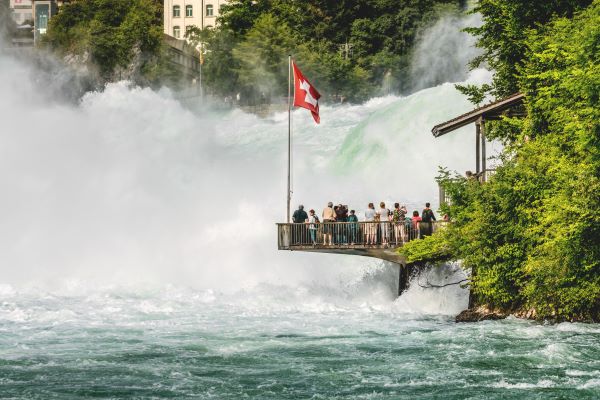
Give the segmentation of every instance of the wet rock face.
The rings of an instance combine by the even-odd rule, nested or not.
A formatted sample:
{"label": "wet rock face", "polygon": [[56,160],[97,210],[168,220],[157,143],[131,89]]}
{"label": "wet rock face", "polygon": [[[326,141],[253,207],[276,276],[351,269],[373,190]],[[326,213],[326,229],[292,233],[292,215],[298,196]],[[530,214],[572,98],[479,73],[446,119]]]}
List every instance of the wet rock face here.
{"label": "wet rock face", "polygon": [[509,314],[497,311],[491,310],[485,307],[479,307],[475,308],[469,309],[463,311],[458,315],[456,317],[456,322],[477,322],[487,320],[497,320],[506,318]]}
{"label": "wet rock face", "polygon": [[511,315],[517,318],[533,320],[537,320],[537,314],[534,308],[514,310],[504,310],[492,309],[485,306],[478,306],[463,311],[455,317],[456,322],[475,322],[487,320],[495,320],[504,319],[510,315]]}

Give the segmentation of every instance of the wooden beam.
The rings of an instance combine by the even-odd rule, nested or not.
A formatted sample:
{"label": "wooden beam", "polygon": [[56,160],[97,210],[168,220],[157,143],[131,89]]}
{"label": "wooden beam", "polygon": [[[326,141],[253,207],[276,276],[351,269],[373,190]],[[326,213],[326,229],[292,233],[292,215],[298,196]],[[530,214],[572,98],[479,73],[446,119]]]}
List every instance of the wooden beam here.
{"label": "wooden beam", "polygon": [[487,168],[486,163],[486,146],[485,123],[483,119],[483,118],[481,118],[479,123],[480,127],[481,149],[481,157],[482,173],[481,182],[485,182],[486,180],[486,170]]}
{"label": "wooden beam", "polygon": [[488,116],[495,116],[493,118],[497,118],[506,110],[512,107],[522,104],[524,99],[524,95],[520,93],[516,93],[510,96],[491,103],[454,118],[450,120],[437,125],[432,128],[433,137],[438,137],[462,127],[477,121],[478,119],[482,117],[487,119]]}

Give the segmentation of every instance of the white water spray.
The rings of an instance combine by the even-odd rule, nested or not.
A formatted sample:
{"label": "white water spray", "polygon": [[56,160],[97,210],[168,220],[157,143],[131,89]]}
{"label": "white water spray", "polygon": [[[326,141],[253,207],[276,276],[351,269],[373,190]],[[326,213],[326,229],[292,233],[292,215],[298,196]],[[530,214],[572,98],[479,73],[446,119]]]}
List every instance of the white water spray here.
{"label": "white water spray", "polygon": [[[0,134],[0,179],[4,184],[0,205],[7,212],[0,229],[2,282],[14,285],[61,283],[68,279],[94,286],[117,283],[157,285],[167,283],[223,291],[277,286],[319,288],[318,293],[347,293],[351,298],[384,304],[393,299],[394,289],[385,276],[393,276],[393,269],[375,260],[354,257],[277,252],[274,224],[285,216],[285,113],[262,119],[236,110],[196,114],[182,107],[167,90],[157,92],[130,86],[126,81],[108,85],[103,92],[87,93],[77,106],[49,98],[35,79],[36,71],[6,55],[0,55],[0,107],[3,130]],[[426,201],[436,202],[435,175],[440,164],[462,171],[471,168],[472,138],[460,133],[434,141],[430,133],[431,126],[471,107],[448,83],[404,97],[380,97],[362,105],[322,106],[322,124],[316,127],[307,113],[295,111],[295,175],[294,202],[319,211],[328,200],[347,203],[360,214],[369,201],[404,202],[416,208]],[[468,80],[479,83],[490,79],[487,71],[474,71]]]}

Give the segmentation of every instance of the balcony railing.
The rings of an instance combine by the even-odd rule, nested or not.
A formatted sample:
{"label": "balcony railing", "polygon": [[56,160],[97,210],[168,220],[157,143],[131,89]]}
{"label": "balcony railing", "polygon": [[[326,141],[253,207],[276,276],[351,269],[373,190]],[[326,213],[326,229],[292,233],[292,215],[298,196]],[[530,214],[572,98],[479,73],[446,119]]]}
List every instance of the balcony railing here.
{"label": "balcony railing", "polygon": [[394,248],[402,246],[406,242],[429,235],[444,227],[448,222],[405,222],[331,222],[310,224],[306,223],[278,223],[278,249],[283,250],[290,250],[307,248],[332,249],[373,248]]}

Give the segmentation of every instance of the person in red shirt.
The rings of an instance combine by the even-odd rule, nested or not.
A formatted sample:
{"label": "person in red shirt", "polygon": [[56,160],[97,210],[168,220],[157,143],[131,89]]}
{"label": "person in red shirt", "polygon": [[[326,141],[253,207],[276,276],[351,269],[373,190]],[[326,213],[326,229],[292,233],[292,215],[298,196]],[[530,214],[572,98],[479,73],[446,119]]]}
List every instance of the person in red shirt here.
{"label": "person in red shirt", "polygon": [[420,236],[420,224],[422,220],[422,219],[419,215],[419,213],[417,210],[413,211],[412,222],[412,229],[414,233],[411,236],[414,238],[419,238]]}

